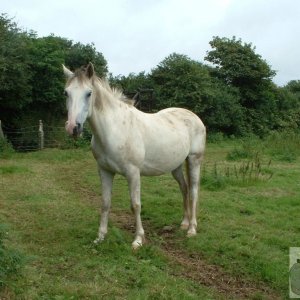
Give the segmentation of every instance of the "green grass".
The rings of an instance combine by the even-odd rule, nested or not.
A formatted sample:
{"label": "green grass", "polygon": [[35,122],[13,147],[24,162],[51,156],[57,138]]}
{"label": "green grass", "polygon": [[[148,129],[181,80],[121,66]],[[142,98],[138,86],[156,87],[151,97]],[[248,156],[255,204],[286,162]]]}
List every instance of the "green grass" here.
{"label": "green grass", "polygon": [[[106,241],[97,247],[92,244],[98,229],[100,201],[100,187],[95,163],[90,152],[86,150],[47,150],[35,153],[15,154],[9,159],[0,159],[0,221],[10,225],[9,248],[16,249],[27,257],[27,262],[20,276],[8,283],[0,296],[21,299],[217,299],[228,298],[212,287],[208,288],[182,275],[184,268],[174,263],[162,249],[165,238],[159,234],[165,225],[175,227],[172,239],[174,246],[188,256],[197,253],[209,264],[217,265],[230,274],[243,278],[254,285],[263,283],[284,299],[288,293],[288,261],[289,247],[299,245],[300,227],[299,223],[300,175],[298,155],[291,161],[273,159],[272,150],[264,146],[259,149],[263,176],[256,180],[242,180],[242,175],[226,175],[226,169],[241,166],[253,158],[239,158],[227,161],[228,153],[239,147],[240,141],[224,141],[208,145],[205,160],[206,178],[203,182],[198,210],[198,235],[188,240],[178,228],[182,215],[182,201],[177,185],[170,175],[142,179],[142,216],[149,242],[137,252],[131,251],[132,234],[113,221],[109,222],[109,230]],[[119,214],[127,214],[131,209],[126,181],[120,176],[116,176],[113,190],[113,210]],[[224,180],[219,188],[209,181]],[[263,177],[271,173],[272,178]]]}
{"label": "green grass", "polygon": [[57,150],[47,150],[42,152],[23,154],[15,154],[13,160],[1,160],[1,166],[3,170],[18,170],[11,172],[4,172],[0,182],[1,218],[6,223],[10,224],[11,230],[10,247],[18,250],[27,256],[27,263],[22,273],[18,278],[7,284],[0,297],[34,299],[177,299],[213,298],[214,293],[209,289],[198,285],[188,280],[172,276],[173,268],[157,246],[148,244],[137,253],[132,252],[131,247],[132,235],[110,223],[107,239],[104,243],[95,247],[92,242],[96,235],[98,226],[98,213],[99,203],[90,202],[89,195],[79,191],[80,180],[84,184],[91,181],[91,189],[99,190],[99,186],[95,164],[89,152],[80,150],[61,151]]}

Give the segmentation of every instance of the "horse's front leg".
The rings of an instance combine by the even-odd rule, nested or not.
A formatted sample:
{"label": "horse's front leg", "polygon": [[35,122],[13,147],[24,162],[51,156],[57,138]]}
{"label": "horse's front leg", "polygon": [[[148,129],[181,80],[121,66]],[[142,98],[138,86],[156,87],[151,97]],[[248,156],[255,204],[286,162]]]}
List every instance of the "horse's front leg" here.
{"label": "horse's front leg", "polygon": [[99,168],[99,175],[101,179],[102,189],[102,196],[101,215],[101,219],[99,229],[98,236],[94,243],[98,243],[104,240],[105,236],[107,232],[108,219],[111,202],[112,186],[113,182],[114,174]]}
{"label": "horse's front leg", "polygon": [[135,215],[136,229],[136,235],[134,240],[132,244],[132,247],[134,250],[138,248],[143,245],[142,244],[144,239],[144,230],[142,225],[140,213],[141,213],[140,187],[140,170],[137,168],[131,168],[131,170],[127,173],[126,177],[128,182],[131,200],[131,206],[133,211]]}

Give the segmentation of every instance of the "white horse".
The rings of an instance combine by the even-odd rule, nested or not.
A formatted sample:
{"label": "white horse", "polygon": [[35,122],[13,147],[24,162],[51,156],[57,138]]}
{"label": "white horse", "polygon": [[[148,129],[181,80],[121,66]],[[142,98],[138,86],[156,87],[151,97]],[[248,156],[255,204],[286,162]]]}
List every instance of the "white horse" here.
{"label": "white horse", "polygon": [[[105,237],[107,230],[108,216],[111,204],[111,195],[113,179],[116,173],[123,175],[127,179],[129,187],[131,200],[131,206],[135,215],[136,233],[132,246],[134,250],[142,245],[144,238],[144,231],[141,220],[140,175],[155,176],[170,172],[179,184],[183,196],[184,212],[181,228],[187,230],[187,235],[192,236],[196,234],[197,221],[196,216],[196,208],[200,175],[200,166],[205,148],[206,130],[201,120],[193,112],[179,108],[170,108],[151,114],[137,110],[132,104],[127,103],[126,98],[119,90],[111,88],[106,80],[102,80],[96,76],[93,65],[90,63],[86,68],[82,68],[73,73],[63,65],[64,72],[67,78],[65,93],[67,98],[68,120],[66,124],[66,129],[69,134],[75,137],[81,134],[84,122],[88,119],[93,135],[91,143],[94,157],[97,162],[99,173],[102,183],[102,211],[98,236],[94,243],[101,242]],[[187,164],[187,184],[184,177],[182,167],[185,160]]]}

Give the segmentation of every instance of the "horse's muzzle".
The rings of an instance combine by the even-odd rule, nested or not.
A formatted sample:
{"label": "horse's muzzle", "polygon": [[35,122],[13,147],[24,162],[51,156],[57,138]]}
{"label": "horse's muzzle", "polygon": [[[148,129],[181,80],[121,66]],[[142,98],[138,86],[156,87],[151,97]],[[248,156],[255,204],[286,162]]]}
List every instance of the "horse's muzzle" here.
{"label": "horse's muzzle", "polygon": [[76,125],[73,129],[73,137],[76,138],[77,138],[81,135],[82,131],[82,127],[80,123],[76,123]]}
{"label": "horse's muzzle", "polygon": [[82,126],[80,123],[75,123],[77,124],[72,126],[72,122],[71,124],[68,120],[66,123],[66,131],[67,131],[69,135],[73,136],[73,138],[77,138],[81,135],[83,127]]}

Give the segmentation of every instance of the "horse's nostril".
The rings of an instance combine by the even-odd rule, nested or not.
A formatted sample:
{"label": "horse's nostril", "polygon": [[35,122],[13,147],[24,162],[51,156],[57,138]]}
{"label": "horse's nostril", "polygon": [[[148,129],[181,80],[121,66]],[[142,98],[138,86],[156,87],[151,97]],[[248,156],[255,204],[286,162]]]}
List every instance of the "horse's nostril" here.
{"label": "horse's nostril", "polygon": [[76,123],[78,130],[80,129],[81,125],[80,123]]}
{"label": "horse's nostril", "polygon": [[78,128],[76,125],[73,129],[73,134],[75,137],[78,133]]}

